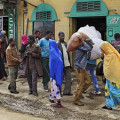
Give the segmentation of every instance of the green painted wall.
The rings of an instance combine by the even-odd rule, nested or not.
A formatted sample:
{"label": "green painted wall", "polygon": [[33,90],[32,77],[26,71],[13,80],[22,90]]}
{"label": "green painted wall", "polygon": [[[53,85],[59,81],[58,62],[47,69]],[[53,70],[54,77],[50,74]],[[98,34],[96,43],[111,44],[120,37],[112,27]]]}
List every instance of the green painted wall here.
{"label": "green painted wall", "polygon": [[[43,4],[45,3],[38,5],[37,8],[35,8],[32,14],[31,19],[32,21],[36,21],[36,12],[43,12],[50,11],[51,13],[51,19],[48,21],[53,21],[57,20],[57,16],[55,11],[52,6],[48,5],[50,4]],[[47,21],[45,20],[38,20],[41,21]]]}
{"label": "green painted wall", "polygon": [[[100,16],[107,16],[108,14],[108,10],[104,2],[101,0],[77,0],[72,7],[70,14],[70,17],[87,17]],[[83,3],[87,2],[91,2],[91,1],[95,2],[93,1],[100,1],[100,8],[101,6],[100,11],[77,11],[76,5],[77,7],[77,2],[85,2]]]}
{"label": "green painted wall", "polygon": [[106,31],[107,41],[110,42],[113,40],[114,40],[114,34],[116,33],[120,33],[120,15],[108,15],[106,20],[107,26],[107,31],[106,29],[107,33]]}

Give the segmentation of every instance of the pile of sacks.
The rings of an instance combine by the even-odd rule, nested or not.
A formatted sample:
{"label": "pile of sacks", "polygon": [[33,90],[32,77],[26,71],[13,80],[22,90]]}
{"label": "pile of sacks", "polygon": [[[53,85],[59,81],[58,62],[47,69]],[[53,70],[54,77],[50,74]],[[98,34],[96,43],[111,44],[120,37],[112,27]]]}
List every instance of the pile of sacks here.
{"label": "pile of sacks", "polygon": [[92,39],[93,43],[94,43],[93,48],[91,52],[91,56],[90,60],[97,59],[101,57],[101,51],[100,46],[103,41],[101,37],[101,33],[100,32],[96,30],[94,26],[90,26],[86,25],[85,27],[81,27],[78,31],[79,32],[74,33],[71,37],[68,43],[67,52],[70,52],[74,50],[79,46],[82,45],[82,42],[89,38]]}

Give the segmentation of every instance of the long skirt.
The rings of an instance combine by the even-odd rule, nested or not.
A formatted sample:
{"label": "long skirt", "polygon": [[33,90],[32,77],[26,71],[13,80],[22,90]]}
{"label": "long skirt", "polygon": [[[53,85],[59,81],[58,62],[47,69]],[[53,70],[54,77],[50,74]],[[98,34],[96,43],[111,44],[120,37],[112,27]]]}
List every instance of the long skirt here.
{"label": "long skirt", "polygon": [[26,61],[27,60],[23,60],[22,65],[23,63],[23,68],[24,69],[20,70],[20,76],[24,76],[25,74]]}
{"label": "long skirt", "polygon": [[50,77],[51,83],[51,88],[50,99],[52,100],[57,99],[58,101],[61,97],[60,92],[60,90],[55,80],[51,78]]}
{"label": "long skirt", "polygon": [[105,92],[106,100],[106,106],[113,107],[117,106],[115,105],[120,105],[120,85],[119,85],[108,80],[106,80]]}

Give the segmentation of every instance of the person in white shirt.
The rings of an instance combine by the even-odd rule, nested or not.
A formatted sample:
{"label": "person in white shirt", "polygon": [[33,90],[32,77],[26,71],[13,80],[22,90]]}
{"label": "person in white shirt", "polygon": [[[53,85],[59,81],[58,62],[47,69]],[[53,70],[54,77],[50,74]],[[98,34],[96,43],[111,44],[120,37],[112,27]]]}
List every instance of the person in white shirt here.
{"label": "person in white shirt", "polygon": [[57,44],[59,49],[60,49],[60,50],[62,54],[63,64],[64,62],[63,66],[64,64],[63,70],[66,83],[65,82],[65,87],[63,91],[63,95],[67,95],[70,96],[74,94],[71,94],[71,70],[70,57],[69,53],[66,52],[67,46],[67,44],[64,39],[65,39],[65,35],[64,32],[59,32],[58,36],[59,38],[59,40]]}

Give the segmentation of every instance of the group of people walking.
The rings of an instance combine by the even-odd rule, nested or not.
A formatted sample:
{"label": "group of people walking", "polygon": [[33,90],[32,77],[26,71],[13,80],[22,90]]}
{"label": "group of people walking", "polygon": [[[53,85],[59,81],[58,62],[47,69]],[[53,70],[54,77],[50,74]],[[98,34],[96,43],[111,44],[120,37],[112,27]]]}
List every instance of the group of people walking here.
{"label": "group of people walking", "polygon": [[66,82],[65,87],[63,93],[63,95],[68,95],[68,96],[72,95],[71,90],[71,80],[70,57],[69,53],[66,52],[67,46],[67,45],[64,39],[65,36],[63,32],[60,32],[58,36],[59,36],[59,40],[56,44],[55,40],[51,40],[52,31],[47,31],[45,37],[40,39],[37,43],[37,41],[35,37],[36,36],[30,35],[27,37],[26,35],[22,35],[22,45],[20,50],[19,51],[21,54],[21,58],[18,54],[16,47],[15,48],[16,43],[15,39],[10,38],[9,41],[9,45],[6,50],[6,57],[9,74],[9,77],[10,83],[8,87],[11,93],[16,94],[20,93],[16,90],[16,81],[18,74],[18,66],[20,69],[20,76],[18,77],[26,77],[28,82],[29,88],[29,94],[34,94],[32,95],[38,96],[37,87],[37,77],[43,77],[42,84],[43,82],[43,89],[48,92],[48,86],[50,79],[51,81],[51,92],[49,101],[53,103],[54,103],[54,98],[58,99],[58,104],[54,105],[57,106],[61,107],[60,101],[61,95],[61,88],[63,77],[64,76]]}
{"label": "group of people walking", "polygon": [[[64,78],[65,82],[65,87],[63,91],[63,95],[67,95],[69,96],[73,95],[71,92],[71,69],[70,56],[68,52],[66,52],[67,48],[67,44],[65,41],[65,34],[61,32],[60,31],[58,35],[59,39],[57,43],[53,40],[51,38],[52,33],[51,31],[47,31],[44,38],[40,38],[39,39],[40,35],[39,31],[35,31],[36,36],[30,35],[27,37],[26,35],[22,35],[22,45],[20,50],[19,51],[21,54],[21,59],[18,55],[15,45],[16,45],[16,41],[10,37],[9,41],[9,45],[7,48],[6,53],[6,57],[9,74],[9,77],[10,83],[8,87],[11,93],[17,94],[19,93],[16,89],[16,81],[18,74],[18,65],[20,68],[20,77],[26,77],[28,82],[29,88],[29,95],[32,94],[36,96],[38,96],[37,85],[37,78],[39,77],[43,77],[42,84],[43,82],[43,89],[48,92],[48,85],[50,80],[51,82],[51,92],[49,97],[49,101],[54,104],[51,105],[54,107],[62,107],[60,99],[61,99],[61,88],[63,80]],[[82,94],[88,89],[92,82],[92,80],[94,85],[95,89],[96,90],[91,93],[99,95],[101,94],[101,92],[99,88],[96,76],[94,73],[96,65],[96,60],[89,60],[90,56],[90,52],[92,49],[94,44],[91,39],[86,39],[75,51],[75,58],[74,63],[75,71],[77,79],[77,84],[75,96],[74,100],[74,104],[79,106],[83,106],[85,104],[80,101],[80,100],[83,96]],[[104,62],[103,66],[104,70],[104,74],[107,80],[105,90],[106,90],[105,95],[106,93],[106,105],[102,108],[106,109],[110,110],[118,104],[120,104],[119,96],[120,94],[120,86],[119,82],[120,80],[119,69],[118,65],[120,64],[120,56],[118,52],[108,42],[103,42],[100,46],[104,56]],[[55,103],[54,99],[57,99],[57,103]],[[115,71],[112,70],[114,69]],[[91,78],[90,76],[91,73]]]}

